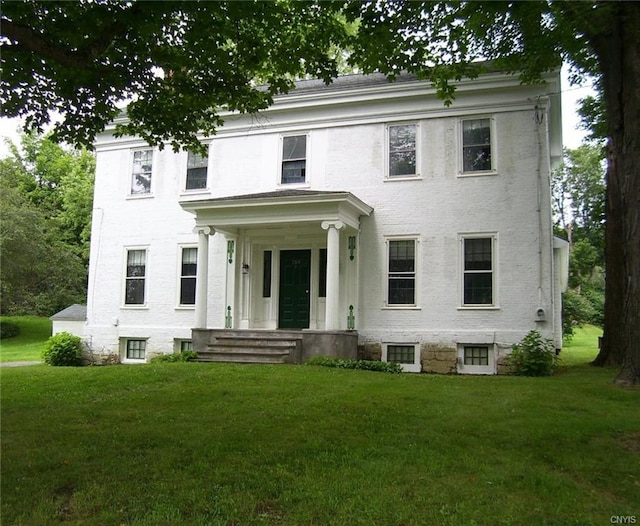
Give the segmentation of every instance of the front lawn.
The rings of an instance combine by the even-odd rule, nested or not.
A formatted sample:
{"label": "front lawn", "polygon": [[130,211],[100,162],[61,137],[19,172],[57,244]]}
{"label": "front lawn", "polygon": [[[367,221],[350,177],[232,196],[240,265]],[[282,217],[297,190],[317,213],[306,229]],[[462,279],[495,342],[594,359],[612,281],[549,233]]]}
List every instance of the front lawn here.
{"label": "front lawn", "polygon": [[2,369],[2,525],[14,525],[344,525],[609,525],[612,516],[640,516],[640,390],[613,386],[615,370],[573,365],[548,378],[399,375],[318,367],[181,363],[158,363],[146,365],[73,368],[34,367]]}

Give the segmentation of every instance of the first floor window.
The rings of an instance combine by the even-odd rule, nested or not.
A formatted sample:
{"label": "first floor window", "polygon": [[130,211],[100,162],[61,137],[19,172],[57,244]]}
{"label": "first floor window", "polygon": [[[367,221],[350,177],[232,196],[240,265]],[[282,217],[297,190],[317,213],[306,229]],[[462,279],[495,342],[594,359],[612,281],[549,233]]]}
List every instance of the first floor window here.
{"label": "first floor window", "polygon": [[463,239],[463,304],[468,305],[489,306],[494,305],[494,257],[493,252],[494,238],[490,237],[472,237]]}
{"label": "first floor window", "polygon": [[289,136],[283,137],[282,163],[281,184],[306,183],[306,135],[299,135],[297,136]]}
{"label": "first floor window", "polygon": [[148,149],[146,150],[135,151],[133,154],[133,164],[131,186],[131,194],[150,194],[151,186],[153,151],[154,150]]}
{"label": "first floor window", "polygon": [[416,305],[416,239],[404,239],[402,240],[388,240],[388,259],[387,263],[388,275],[387,305]]}
{"label": "first floor window", "polygon": [[207,185],[208,157],[198,153],[188,152],[187,161],[186,184],[185,183],[186,190],[205,189]]}
{"label": "first floor window", "polygon": [[197,248],[182,248],[180,287],[180,305],[195,305],[196,283],[197,261]]}
{"label": "first floor window", "polygon": [[131,360],[145,360],[146,344],[146,340],[138,340],[130,339],[126,341],[126,359]]}
{"label": "first floor window", "polygon": [[464,365],[479,366],[489,366],[489,348],[486,346],[464,346]]}
{"label": "first floor window", "polygon": [[463,165],[463,172],[492,171],[491,124],[491,120],[488,118],[480,119],[468,119],[462,121]]}
{"label": "first floor window", "polygon": [[126,280],[125,291],[125,305],[143,305],[145,301],[146,262],[146,250],[143,249],[127,250]]}
{"label": "first floor window", "polygon": [[263,288],[262,297],[267,298],[271,297],[271,285],[272,263],[272,250],[265,250],[263,253]]}
{"label": "first floor window", "polygon": [[326,297],[326,293],[327,283],[326,279],[327,267],[327,249],[323,248],[319,250],[319,278],[318,297]]}
{"label": "first floor window", "polygon": [[407,177],[416,175],[416,124],[404,124],[402,125],[394,125],[388,127],[388,137],[389,141],[388,145],[389,151],[388,173],[389,177]]}
{"label": "first floor window", "polygon": [[180,352],[193,352],[193,342],[190,340],[181,340],[180,343]]}
{"label": "first floor window", "polygon": [[405,364],[413,364],[415,361],[415,345],[387,345],[387,361],[396,363]]}

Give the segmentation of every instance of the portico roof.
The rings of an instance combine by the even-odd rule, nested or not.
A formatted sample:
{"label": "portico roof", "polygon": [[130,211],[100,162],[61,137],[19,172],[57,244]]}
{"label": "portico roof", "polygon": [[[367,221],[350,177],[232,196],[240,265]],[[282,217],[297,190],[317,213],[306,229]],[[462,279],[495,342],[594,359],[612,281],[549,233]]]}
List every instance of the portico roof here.
{"label": "portico roof", "polygon": [[196,217],[196,226],[208,226],[222,230],[232,230],[244,227],[273,226],[296,223],[320,223],[324,221],[341,221],[346,225],[354,229],[359,229],[360,217],[370,215],[374,209],[351,193],[344,191],[325,191],[290,189],[277,191],[197,200],[182,200],[180,204],[184,210],[193,213]]}

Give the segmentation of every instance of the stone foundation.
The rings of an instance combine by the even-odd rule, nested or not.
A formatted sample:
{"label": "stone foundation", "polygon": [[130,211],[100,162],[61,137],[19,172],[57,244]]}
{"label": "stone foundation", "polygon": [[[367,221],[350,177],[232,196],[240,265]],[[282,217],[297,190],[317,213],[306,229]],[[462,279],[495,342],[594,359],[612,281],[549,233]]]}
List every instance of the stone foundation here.
{"label": "stone foundation", "polygon": [[457,374],[457,352],[456,348],[452,348],[436,344],[421,344],[421,356],[422,372],[428,373],[453,374]]}

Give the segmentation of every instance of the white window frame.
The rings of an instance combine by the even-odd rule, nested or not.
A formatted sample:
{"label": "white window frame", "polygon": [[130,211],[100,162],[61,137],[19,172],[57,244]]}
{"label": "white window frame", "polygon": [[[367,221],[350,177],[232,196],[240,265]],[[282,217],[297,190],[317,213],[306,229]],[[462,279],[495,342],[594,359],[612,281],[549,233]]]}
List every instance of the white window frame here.
{"label": "white window frame", "polygon": [[[177,296],[176,298],[177,308],[189,310],[195,308],[195,297],[194,299],[194,303],[181,303],[182,295],[182,278],[192,278],[195,280],[197,288],[197,244],[182,244],[178,246],[177,274]],[[184,249],[196,249],[196,274],[192,276],[183,276],[182,271]]]}
{"label": "white window frame", "polygon": [[[281,134],[279,140],[278,166],[277,177],[277,186],[285,188],[308,187],[310,183],[311,151],[311,136],[309,132],[302,131],[297,133],[291,133]],[[290,137],[300,137],[305,136],[305,180],[300,182],[283,183],[282,176],[283,163],[285,162],[284,155],[284,139]]]}
{"label": "white window frame", "polygon": [[[457,373],[462,374],[491,375],[497,374],[497,368],[496,345],[493,343],[470,343],[458,343],[457,348]],[[465,364],[465,348],[477,348],[480,347],[486,347],[488,351],[488,365],[481,365]]]}
{"label": "white window frame", "polygon": [[[493,175],[498,174],[497,159],[496,132],[495,116],[482,114],[480,115],[469,115],[459,118],[458,123],[459,150],[458,155],[459,168],[458,173],[458,177],[467,177]],[[484,120],[489,120],[490,134],[491,169],[487,170],[483,170],[465,171],[464,166],[464,121]]]}
{"label": "white window frame", "polygon": [[181,353],[183,351],[182,347],[184,343],[190,343],[193,351],[193,343],[192,339],[188,338],[177,338],[175,339],[174,340],[174,353],[177,354]]}
{"label": "white window frame", "polygon": [[[463,233],[459,234],[459,271],[460,281],[459,300],[460,304],[459,309],[464,310],[494,310],[499,309],[498,278],[498,234],[495,232],[485,232],[481,233]],[[492,303],[490,304],[466,304],[464,299],[465,293],[465,274],[474,272],[465,270],[465,239],[491,239],[491,245]],[[476,272],[486,272],[486,270]]]}
{"label": "white window frame", "polygon": [[[121,363],[126,364],[141,364],[147,362],[147,350],[148,338],[144,337],[123,337],[120,339],[121,345]],[[144,358],[128,358],[129,342],[140,342],[144,342]]]}
{"label": "white window frame", "polygon": [[[129,246],[124,247],[123,268],[122,274],[123,278],[122,295],[121,308],[126,309],[146,309],[148,306],[148,293],[149,271],[149,246]],[[129,253],[133,251],[145,251],[145,269],[143,295],[143,303],[139,304],[135,303],[130,304],[126,303],[127,297],[127,282],[130,277],[127,274]]]}
{"label": "white window frame", "polygon": [[208,191],[210,186],[210,162],[211,158],[210,151],[210,143],[201,143],[207,150],[207,165],[206,163],[207,172],[206,185],[202,188],[195,188],[189,189],[187,188],[189,165],[189,156],[194,152],[186,151],[185,167],[184,176],[182,184],[182,191],[189,194],[193,193],[204,192]]}
{"label": "white window frame", "polygon": [[[399,122],[387,123],[385,127],[385,160],[384,181],[392,181],[415,180],[421,178],[420,168],[421,166],[421,127],[419,122],[411,121],[407,122]],[[393,127],[405,126],[408,125],[413,125],[415,128],[415,174],[395,175],[390,175],[390,161],[391,157],[390,138],[391,140],[390,129]]]}
{"label": "white window frame", "polygon": [[415,342],[384,342],[382,345],[382,362],[389,362],[388,358],[389,352],[389,347],[393,346],[414,347],[414,363],[403,363],[399,364],[402,368],[403,372],[421,373],[421,352],[419,343]]}
{"label": "white window frame", "polygon": [[[384,292],[384,309],[411,310],[420,309],[420,277],[421,273],[420,250],[420,240],[419,235],[401,235],[385,236],[385,256],[384,269],[385,267],[383,288]],[[394,241],[414,241],[414,304],[393,304],[389,302],[389,292],[390,272],[389,268],[390,250],[390,243]]]}
{"label": "white window frame", "polygon": [[[154,148],[150,148],[137,148],[131,150],[131,154],[129,168],[128,193],[129,197],[134,198],[144,198],[153,196],[154,178],[154,167],[156,163],[156,153]],[[151,167],[149,187],[149,192],[133,192],[133,185],[135,174],[135,160],[136,154],[143,152],[151,152]]]}

